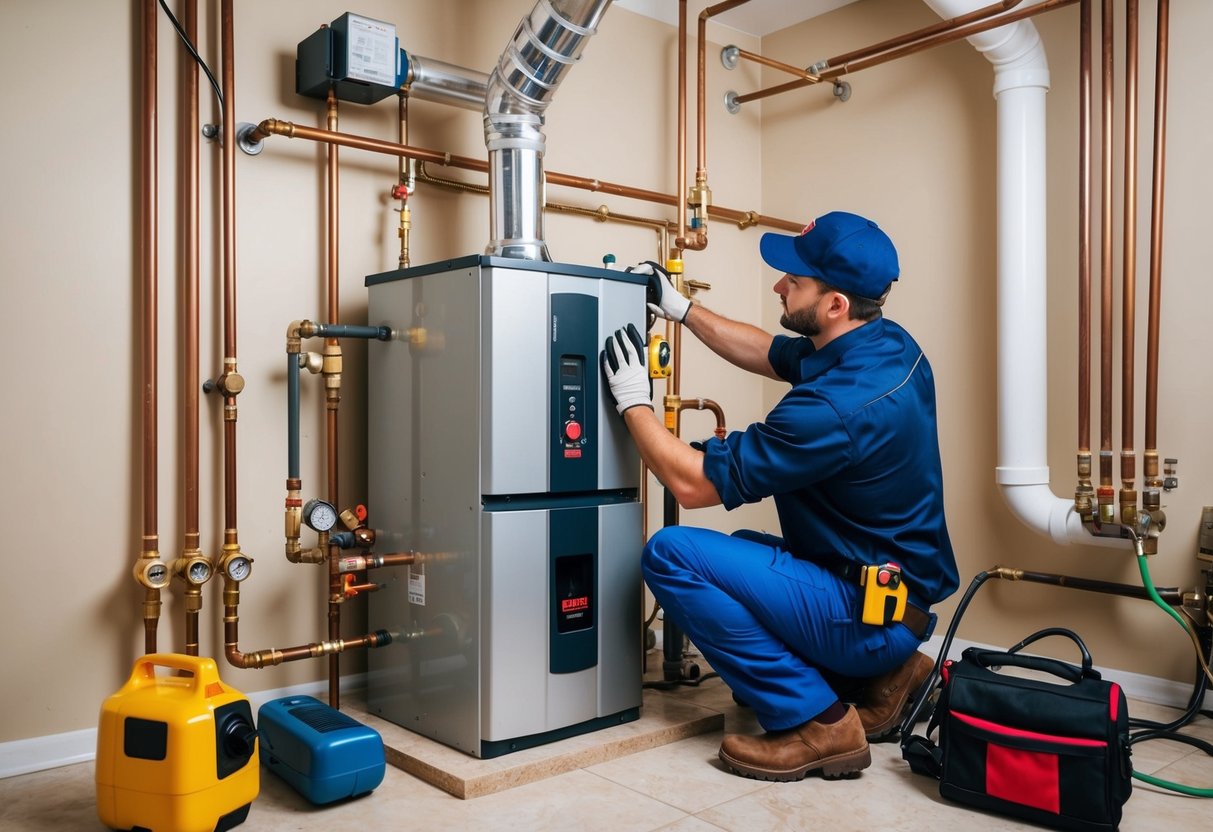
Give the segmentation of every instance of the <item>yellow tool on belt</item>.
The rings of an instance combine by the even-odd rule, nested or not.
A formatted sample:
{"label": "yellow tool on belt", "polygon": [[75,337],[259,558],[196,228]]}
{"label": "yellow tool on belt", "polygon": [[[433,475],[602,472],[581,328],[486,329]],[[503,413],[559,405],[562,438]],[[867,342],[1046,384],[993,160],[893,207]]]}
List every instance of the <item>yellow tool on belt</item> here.
{"label": "yellow tool on belt", "polygon": [[[860,585],[865,588],[862,611],[862,621],[867,624],[876,625],[885,625],[902,621],[907,603],[907,588],[902,579],[901,567],[893,563],[863,566],[860,575]],[[889,602],[890,598],[894,601],[890,615]]]}

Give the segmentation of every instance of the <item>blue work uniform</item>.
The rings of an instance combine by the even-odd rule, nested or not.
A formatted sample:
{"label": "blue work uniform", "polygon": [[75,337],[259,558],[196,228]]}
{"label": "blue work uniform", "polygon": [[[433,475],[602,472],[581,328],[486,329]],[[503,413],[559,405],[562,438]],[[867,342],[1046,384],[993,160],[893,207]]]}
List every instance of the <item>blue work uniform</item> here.
{"label": "blue work uniform", "polygon": [[763,421],[703,444],[705,472],[727,509],[773,496],[783,537],[746,531],[731,535],[677,525],[657,531],[645,548],[643,564],[646,581],[668,616],[679,625],[739,698],[751,705],[765,730],[778,730],[803,724],[839,698],[823,674],[857,678],[877,676],[900,665],[920,642],[903,624],[869,625],[861,621],[861,589],[847,564],[899,563],[911,603],[925,610],[956,590],[959,576],[945,522],[933,374],[923,351],[902,327],[880,317],[842,335],[817,351],[809,338],[776,336],[767,355],[772,367],[792,388]]}

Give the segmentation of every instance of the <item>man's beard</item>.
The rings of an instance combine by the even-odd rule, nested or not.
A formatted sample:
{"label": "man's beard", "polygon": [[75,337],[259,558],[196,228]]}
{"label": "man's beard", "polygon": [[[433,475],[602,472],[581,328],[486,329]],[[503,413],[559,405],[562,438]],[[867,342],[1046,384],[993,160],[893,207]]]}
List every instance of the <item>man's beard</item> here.
{"label": "man's beard", "polygon": [[818,298],[808,309],[793,313],[785,310],[780,320],[780,325],[786,329],[807,337],[813,337],[821,334],[821,328],[817,320],[817,311],[821,298]]}

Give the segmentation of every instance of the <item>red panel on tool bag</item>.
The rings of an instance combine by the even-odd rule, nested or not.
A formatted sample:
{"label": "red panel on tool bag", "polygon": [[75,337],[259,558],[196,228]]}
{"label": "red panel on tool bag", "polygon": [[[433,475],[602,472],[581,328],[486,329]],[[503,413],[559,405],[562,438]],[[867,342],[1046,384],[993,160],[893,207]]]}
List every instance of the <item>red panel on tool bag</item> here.
{"label": "red panel on tool bag", "polygon": [[1058,756],[1054,754],[1021,750],[991,744],[987,746],[986,765],[986,791],[990,796],[1055,813],[1060,813],[1060,797]]}

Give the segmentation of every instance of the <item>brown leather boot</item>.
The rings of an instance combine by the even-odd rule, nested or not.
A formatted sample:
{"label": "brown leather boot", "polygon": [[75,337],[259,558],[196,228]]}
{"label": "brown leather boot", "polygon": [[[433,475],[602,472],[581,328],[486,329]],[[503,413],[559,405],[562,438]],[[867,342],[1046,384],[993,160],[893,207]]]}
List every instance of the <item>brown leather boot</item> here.
{"label": "brown leather boot", "polygon": [[880,677],[875,678],[866,686],[857,710],[868,740],[873,742],[895,736],[900,722],[910,701],[910,697],[920,687],[930,674],[934,664],[931,658],[916,650],[902,665]]}
{"label": "brown leather boot", "polygon": [[871,764],[870,750],[855,708],[849,705],[845,716],[837,723],[827,724],[810,721],[796,728],[754,736],[726,734],[719,752],[719,757],[726,767],[738,774],[757,779],[783,782],[801,780],[809,773],[820,771],[824,779],[852,777]]}

